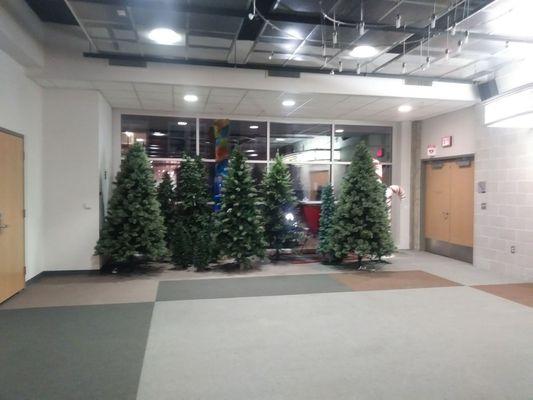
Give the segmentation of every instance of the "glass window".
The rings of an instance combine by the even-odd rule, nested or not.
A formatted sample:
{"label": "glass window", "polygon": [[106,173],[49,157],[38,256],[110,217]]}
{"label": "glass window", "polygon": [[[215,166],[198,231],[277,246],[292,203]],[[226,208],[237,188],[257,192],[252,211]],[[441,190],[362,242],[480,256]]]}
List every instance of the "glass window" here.
{"label": "glass window", "polygon": [[[245,152],[247,156],[250,160],[266,160],[267,138],[267,122],[229,120],[229,152],[235,147],[239,146],[241,150]],[[216,147],[213,129],[214,119],[200,119],[200,154],[203,159],[215,159],[215,155]]]}
{"label": "glass window", "polygon": [[158,184],[162,179],[164,172],[168,172],[175,184],[176,182],[176,178],[179,174],[180,162],[176,160],[163,161],[155,160],[151,160],[150,163],[152,167],[154,174],[155,179]]}
{"label": "glass window", "polygon": [[277,152],[282,155],[285,162],[290,163],[321,162],[329,162],[331,159],[331,125],[315,124],[271,123],[270,130],[270,156],[273,160]]}
{"label": "glass window", "polygon": [[289,164],[288,166],[293,183],[293,189],[298,200],[303,201],[317,201],[321,199],[322,190],[330,181],[330,164]]}
{"label": "glass window", "polygon": [[364,141],[370,149],[372,156],[382,162],[390,162],[392,159],[392,127],[376,126],[340,125],[335,125],[334,148],[334,161],[351,161],[354,153],[355,147],[360,141]]}
{"label": "glass window", "polygon": [[122,155],[134,142],[140,142],[144,144],[149,157],[154,158],[180,158],[185,153],[192,155],[196,155],[196,118],[166,117],[148,116],[138,115],[122,115]]}
{"label": "glass window", "polygon": [[[257,186],[262,182],[262,180],[265,172],[267,168],[267,162],[263,163],[247,163],[250,168],[252,177]],[[208,187],[210,195],[213,195],[214,186],[215,166],[215,162],[204,162],[208,179]]]}

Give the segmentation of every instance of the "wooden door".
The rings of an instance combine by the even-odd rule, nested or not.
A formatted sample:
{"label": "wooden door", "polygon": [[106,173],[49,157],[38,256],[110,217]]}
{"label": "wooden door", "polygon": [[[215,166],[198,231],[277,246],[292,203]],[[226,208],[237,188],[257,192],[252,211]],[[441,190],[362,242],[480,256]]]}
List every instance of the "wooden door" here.
{"label": "wooden door", "polygon": [[450,207],[450,234],[449,243],[470,247],[473,247],[473,225],[474,203],[474,167],[472,162],[450,162],[450,182],[451,186]]}
{"label": "wooden door", "polygon": [[450,220],[449,216],[450,210],[450,163],[426,163],[425,216],[425,238],[448,242],[450,237]]}
{"label": "wooden door", "polygon": [[0,252],[0,303],[24,288],[25,282],[24,253],[24,161],[23,138],[0,131]]}
{"label": "wooden door", "polygon": [[310,171],[311,200],[320,200],[320,193],[325,186],[329,184],[329,170],[323,170],[319,171]]}

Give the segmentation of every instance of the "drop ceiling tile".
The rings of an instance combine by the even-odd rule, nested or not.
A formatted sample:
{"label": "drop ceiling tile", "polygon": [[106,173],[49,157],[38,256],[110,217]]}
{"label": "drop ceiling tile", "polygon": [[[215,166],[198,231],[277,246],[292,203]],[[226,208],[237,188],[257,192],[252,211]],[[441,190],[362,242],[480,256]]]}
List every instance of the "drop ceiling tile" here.
{"label": "drop ceiling tile", "polygon": [[133,91],[133,87],[132,83],[126,82],[101,81],[95,81],[91,84],[97,89],[102,90],[125,91]]}
{"label": "drop ceiling tile", "polygon": [[135,83],[134,85],[136,90],[139,92],[144,92],[165,93],[169,93],[169,95],[172,91],[172,86],[170,85],[151,84],[143,83]]}
{"label": "drop ceiling tile", "polygon": [[174,93],[180,95],[190,94],[194,94],[198,96],[205,96],[209,95],[211,89],[207,87],[202,87],[180,86],[174,86]]}
{"label": "drop ceiling tile", "polygon": [[212,96],[223,96],[240,97],[242,98],[247,92],[247,90],[236,89],[216,88],[212,88],[210,94]]}

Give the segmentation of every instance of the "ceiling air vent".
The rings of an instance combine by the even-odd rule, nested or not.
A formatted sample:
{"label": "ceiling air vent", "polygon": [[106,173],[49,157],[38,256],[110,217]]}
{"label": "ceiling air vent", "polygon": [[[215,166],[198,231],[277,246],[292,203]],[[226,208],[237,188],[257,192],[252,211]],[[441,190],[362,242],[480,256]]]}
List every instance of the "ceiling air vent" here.
{"label": "ceiling air vent", "polygon": [[115,59],[109,59],[109,65],[112,66],[118,66],[131,67],[144,68],[148,67],[146,61],[140,60]]}
{"label": "ceiling air vent", "polygon": [[408,77],[404,79],[404,83],[407,85],[420,86],[431,86],[433,85],[433,81],[431,79],[423,78],[412,77]]}
{"label": "ceiling air vent", "polygon": [[266,74],[270,77],[281,77],[296,78],[300,78],[300,72],[298,71],[284,70],[268,70]]}

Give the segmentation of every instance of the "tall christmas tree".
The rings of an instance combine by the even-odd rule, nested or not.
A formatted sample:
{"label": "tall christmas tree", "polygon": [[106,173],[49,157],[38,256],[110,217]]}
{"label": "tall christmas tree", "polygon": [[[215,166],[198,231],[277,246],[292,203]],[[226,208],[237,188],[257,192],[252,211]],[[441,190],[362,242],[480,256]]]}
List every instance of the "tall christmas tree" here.
{"label": "tall christmas tree", "polygon": [[108,213],[105,219],[102,231],[96,247],[96,254],[108,257],[111,262],[125,263],[134,261],[136,256],[143,256],[149,259],[159,259],[167,254],[165,242],[165,228],[158,201],[153,173],[142,145],[137,143],[131,147],[122,163],[115,184],[115,188],[109,202]]}
{"label": "tall christmas tree", "polygon": [[276,251],[275,258],[279,259],[280,252],[285,242],[293,235],[293,231],[286,218],[287,213],[294,213],[294,208],[296,199],[292,187],[292,182],[288,168],[284,163],[281,156],[277,153],[274,163],[264,178],[261,187],[261,191],[263,203],[263,217],[265,229],[265,234],[268,245]]}
{"label": "tall christmas tree", "polygon": [[252,256],[263,257],[266,244],[260,213],[257,204],[257,196],[249,168],[246,164],[246,158],[237,148],[232,152],[229,164],[228,174],[223,183],[221,208],[218,214],[219,220],[218,244],[224,254],[235,259],[240,268],[250,267]]}
{"label": "tall christmas tree", "polygon": [[385,186],[378,180],[371,155],[363,141],[356,146],[354,158],[343,181],[341,196],[333,220],[333,243],[335,256],[342,260],[351,252],[356,252],[358,259],[358,268],[361,268],[363,257],[380,257],[393,253],[394,246],[391,234],[385,195]]}
{"label": "tall christmas tree", "polygon": [[170,246],[172,234],[172,229],[174,220],[175,210],[175,196],[172,179],[167,171],[163,175],[162,180],[158,186],[157,191],[157,197],[160,204],[161,211],[166,229],[166,233],[165,237],[167,246]]}
{"label": "tall christmas tree", "polygon": [[208,203],[210,200],[207,187],[207,179],[205,169],[200,159],[185,156],[182,164],[178,183],[177,202],[172,244],[173,261],[178,265],[185,268],[193,266],[198,270],[202,270],[208,265],[211,253],[212,210]]}
{"label": "tall christmas tree", "polygon": [[323,188],[321,200],[322,200],[319,225],[319,242],[317,250],[325,259],[329,263],[333,262],[335,259],[332,236],[333,230],[333,220],[335,209],[335,200],[332,185],[328,185]]}

